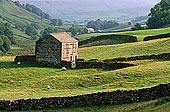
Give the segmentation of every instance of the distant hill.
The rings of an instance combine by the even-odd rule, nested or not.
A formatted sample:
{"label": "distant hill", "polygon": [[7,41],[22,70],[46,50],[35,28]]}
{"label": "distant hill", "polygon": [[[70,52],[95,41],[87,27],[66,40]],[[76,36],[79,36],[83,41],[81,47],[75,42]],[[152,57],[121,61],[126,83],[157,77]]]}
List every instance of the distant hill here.
{"label": "distant hill", "polygon": [[43,10],[44,11],[48,13],[54,18],[56,17],[59,18],[67,20],[87,20],[100,18],[101,19],[118,19],[123,20],[134,17],[148,14],[150,8],[160,1],[161,0],[18,0],[22,3],[29,3],[37,6]]}

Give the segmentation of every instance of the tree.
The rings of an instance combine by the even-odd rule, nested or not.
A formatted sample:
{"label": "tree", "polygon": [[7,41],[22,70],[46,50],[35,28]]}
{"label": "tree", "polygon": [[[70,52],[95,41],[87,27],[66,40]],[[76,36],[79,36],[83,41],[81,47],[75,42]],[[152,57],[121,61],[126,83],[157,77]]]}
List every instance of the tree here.
{"label": "tree", "polygon": [[63,25],[63,21],[60,19],[58,19],[58,26],[62,26]]}
{"label": "tree", "polygon": [[47,27],[49,28],[45,28],[43,32],[42,30],[41,33],[42,37],[43,37],[49,34],[50,33],[58,33],[59,32],[58,28],[52,27]]}
{"label": "tree", "polygon": [[8,23],[4,23],[0,22],[0,35],[2,35],[7,36],[7,37],[10,41],[12,44],[16,44],[15,41],[13,33],[11,29],[11,25]]}
{"label": "tree", "polygon": [[141,30],[145,28],[143,27],[138,23],[137,23],[134,25],[135,26],[130,29],[134,31],[135,30]]}
{"label": "tree", "polygon": [[7,39],[9,38],[3,35],[0,35],[0,56],[4,55],[6,52],[10,50],[10,44],[11,44],[9,39]]}
{"label": "tree", "polygon": [[20,2],[18,1],[13,2],[15,3],[15,5],[21,8],[23,8],[30,12],[35,14],[41,17],[41,19],[46,18],[44,19],[49,19],[50,20],[51,19],[50,15],[44,12],[39,8],[33,5],[27,3],[26,5],[22,4],[24,5],[20,4]]}
{"label": "tree", "polygon": [[119,24],[119,23],[113,20],[108,21],[106,20],[103,21],[99,19],[95,21],[90,21],[87,23],[87,27],[90,28],[92,28],[96,30],[94,31],[102,30],[115,27],[120,25]]}
{"label": "tree", "polygon": [[36,29],[40,29],[40,25],[37,23],[31,23],[31,27],[32,26]]}
{"label": "tree", "polygon": [[157,4],[152,8],[151,8],[150,12],[148,16],[150,17],[147,21],[147,26],[150,28],[159,28],[165,25],[170,24],[170,15],[169,17],[170,13],[170,1],[168,0],[161,0],[161,2]]}
{"label": "tree", "polygon": [[62,26],[63,24],[62,20],[60,19],[51,19],[51,25],[56,26]]}
{"label": "tree", "polygon": [[37,35],[38,33],[34,27],[32,26],[27,26],[25,32],[26,34],[32,36],[33,35]]}
{"label": "tree", "polygon": [[73,29],[71,32],[72,36],[75,36],[77,34],[76,29]]}

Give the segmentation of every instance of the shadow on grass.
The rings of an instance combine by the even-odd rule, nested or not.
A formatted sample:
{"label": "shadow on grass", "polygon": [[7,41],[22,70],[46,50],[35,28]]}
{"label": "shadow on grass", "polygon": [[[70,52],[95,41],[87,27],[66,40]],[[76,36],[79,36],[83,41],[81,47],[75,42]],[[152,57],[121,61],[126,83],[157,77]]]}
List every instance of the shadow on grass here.
{"label": "shadow on grass", "polygon": [[[44,67],[48,68],[45,66],[43,66],[36,64],[32,64],[24,63],[20,65],[17,64],[13,62],[0,62],[0,69],[5,68],[20,68],[33,67],[37,67],[46,68]],[[54,68],[56,67],[47,67],[49,68]]]}
{"label": "shadow on grass", "polygon": [[[13,62],[0,62],[0,69],[4,69],[5,67],[5,69],[10,68],[22,68],[33,67],[46,68],[59,69],[63,70],[61,68],[55,67],[46,66],[35,64],[24,63],[20,65],[17,64]],[[98,68],[95,69],[101,70],[102,69],[102,71],[111,71],[114,69],[110,69],[104,68],[106,69]],[[73,68],[66,69],[69,70],[82,70],[80,69],[76,69],[75,67]]]}

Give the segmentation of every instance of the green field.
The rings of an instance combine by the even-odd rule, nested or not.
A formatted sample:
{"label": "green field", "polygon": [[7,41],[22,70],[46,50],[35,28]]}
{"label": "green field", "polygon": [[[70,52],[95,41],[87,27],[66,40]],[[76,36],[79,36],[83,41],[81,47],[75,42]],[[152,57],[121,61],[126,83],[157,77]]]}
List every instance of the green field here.
{"label": "green field", "polygon": [[[132,61],[127,63],[132,63],[138,65],[138,66],[131,67],[117,70],[101,69],[70,69],[66,71],[63,71],[54,67],[43,67],[33,64],[26,64],[18,65],[14,64],[14,57],[0,57],[0,73],[2,77],[0,80],[0,87],[1,85],[0,99],[9,99],[13,100],[21,98],[36,98],[58,96],[70,96],[82,94],[87,94],[91,93],[107,91],[111,91],[119,89],[123,90],[136,89],[155,86],[159,84],[166,83],[170,83],[170,68],[169,70],[170,64],[170,60],[148,60]],[[169,52],[170,47],[170,37],[165,39],[159,39],[150,41],[142,42],[131,43],[111,45],[99,46],[91,47],[79,48],[79,58],[89,59],[93,58],[102,59],[107,59],[117,57],[124,57],[140,55],[160,54]],[[52,89],[50,90],[46,90],[46,85],[51,85]]]}
{"label": "green field", "polygon": [[84,48],[79,49],[79,58],[90,59],[101,59],[99,60],[105,59],[109,59],[119,57],[128,57],[132,56],[147,55],[157,54],[166,53],[170,52],[170,38],[166,38],[164,39],[160,39],[142,42],[130,43],[121,44],[111,45],[96,46]]}
{"label": "green field", "polygon": [[12,24],[18,24],[27,25],[33,22],[35,22],[39,23],[42,27],[47,26],[47,24],[50,22],[47,20],[41,20],[39,16],[37,16],[34,14],[29,12],[24,9],[18,7],[11,1],[1,0],[0,3],[0,13],[4,19],[5,19]]}
{"label": "green field", "polygon": [[124,30],[131,29],[131,26],[127,25],[121,25],[116,27],[115,27],[103,30],[101,31],[104,32],[109,32],[120,31]]}
{"label": "green field", "polygon": [[151,29],[145,30],[131,31],[124,32],[114,33],[99,33],[85,34],[80,35],[76,36],[74,36],[80,40],[85,40],[91,38],[93,36],[95,36],[93,37],[102,35],[117,34],[123,34],[127,35],[136,36],[138,39],[138,41],[143,41],[144,37],[151,36],[153,36],[163,34],[170,33],[170,28],[163,28],[159,29]]}

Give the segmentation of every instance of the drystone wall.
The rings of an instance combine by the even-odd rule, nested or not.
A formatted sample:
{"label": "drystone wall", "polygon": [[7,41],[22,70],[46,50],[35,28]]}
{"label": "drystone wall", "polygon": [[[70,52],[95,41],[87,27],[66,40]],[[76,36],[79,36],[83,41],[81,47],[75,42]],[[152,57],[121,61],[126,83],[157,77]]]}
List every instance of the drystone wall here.
{"label": "drystone wall", "polygon": [[127,91],[119,90],[111,92],[104,92],[91,94],[75,96],[73,97],[55,97],[49,98],[33,99],[29,99],[25,100],[23,99],[14,101],[10,101],[0,100],[0,110],[22,110],[41,109],[67,107],[89,106],[99,105],[116,104],[132,103],[137,102],[153,100],[158,99],[164,97],[170,96],[170,84],[163,84],[161,85],[149,88],[142,89],[136,90],[131,90]]}
{"label": "drystone wall", "polygon": [[137,40],[138,42],[137,37],[128,35],[119,35],[113,34],[111,35],[103,35],[95,37],[93,37],[89,39],[82,41],[79,42],[79,46],[83,45],[96,41],[107,39],[113,39],[120,40],[124,40],[128,42],[137,42]]}
{"label": "drystone wall", "polygon": [[151,59],[165,59],[170,58],[170,53],[165,53],[156,55],[155,54],[151,55],[149,55],[138,56],[130,57],[125,58],[127,57],[117,58],[103,60],[103,62],[112,62],[125,61],[134,61],[138,60]]}
{"label": "drystone wall", "polygon": [[23,56],[16,56],[14,62],[15,60],[15,63],[21,62],[22,63],[36,63],[36,59],[35,55],[27,55]]}
{"label": "drystone wall", "polygon": [[36,59],[35,55],[27,55],[25,56],[16,56],[15,61],[15,63],[22,62],[20,63],[25,63],[38,64],[42,66],[48,66],[61,68],[62,67],[71,68],[72,66],[72,62],[62,61],[61,62],[56,64],[57,63],[51,63],[44,61],[45,62],[41,61],[43,62],[37,62]]}
{"label": "drystone wall", "polygon": [[104,68],[115,69],[113,70],[118,69],[120,69],[128,67],[135,66],[133,64],[125,63],[116,63],[110,62],[106,61],[108,62],[99,61],[96,59],[94,59],[86,61],[83,59],[78,59],[76,62],[76,69],[80,69],[93,68]]}
{"label": "drystone wall", "polygon": [[155,39],[168,38],[170,37],[170,33],[166,33],[168,34],[164,34],[153,36],[149,36],[144,38],[144,41],[154,40]]}

